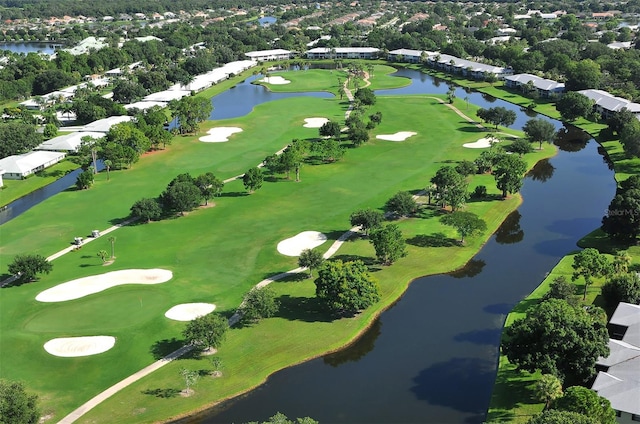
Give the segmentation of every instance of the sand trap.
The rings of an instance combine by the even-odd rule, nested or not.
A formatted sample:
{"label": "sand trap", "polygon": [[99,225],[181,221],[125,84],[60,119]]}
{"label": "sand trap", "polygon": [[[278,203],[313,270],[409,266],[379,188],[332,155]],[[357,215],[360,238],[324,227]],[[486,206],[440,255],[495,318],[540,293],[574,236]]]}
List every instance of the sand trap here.
{"label": "sand trap", "polygon": [[377,135],[376,138],[377,139],[385,140],[390,141],[404,141],[408,138],[412,136],[418,134],[414,132],[402,131],[403,132],[398,132],[394,134],[387,134]]}
{"label": "sand trap", "polygon": [[327,239],[325,234],[315,231],[306,231],[300,233],[293,237],[284,240],[277,244],[277,248],[278,252],[287,256],[300,256],[301,252],[306,249],[312,249],[323,244]]}
{"label": "sand trap", "polygon": [[275,85],[281,85],[288,84],[292,81],[287,80],[284,78],[280,76],[273,76],[269,77],[265,77],[259,81],[262,82]]}
{"label": "sand trap", "polygon": [[62,357],[78,357],[99,354],[110,350],[115,344],[116,339],[111,336],[90,336],[86,337],[56,338],[49,341],[44,344],[44,349],[51,355]]}
{"label": "sand trap", "polygon": [[303,126],[306,128],[319,128],[330,120],[326,118],[317,118],[313,117],[315,118],[308,118],[304,119],[305,123]]}
{"label": "sand trap", "polygon": [[198,317],[209,314],[214,311],[216,307],[214,304],[204,303],[189,303],[187,304],[179,304],[169,309],[165,314],[167,318],[178,321],[190,321]]}
{"label": "sand trap", "polygon": [[233,134],[238,133],[244,131],[240,128],[236,127],[217,127],[209,130],[206,135],[199,138],[200,141],[205,142],[225,142],[229,141],[229,137]]}
{"label": "sand trap", "polygon": [[167,270],[159,269],[130,269],[128,270],[120,270],[97,275],[85,277],[63,283],[42,292],[36,296],[36,300],[43,302],[58,302],[76,299],[92,294],[97,293],[115,286],[127,284],[159,284],[168,281],[172,278],[172,272]]}
{"label": "sand trap", "polygon": [[463,147],[468,148],[486,148],[490,147],[494,143],[498,143],[500,140],[496,138],[492,137],[488,137],[486,138],[482,138],[473,143],[467,143],[463,144]]}

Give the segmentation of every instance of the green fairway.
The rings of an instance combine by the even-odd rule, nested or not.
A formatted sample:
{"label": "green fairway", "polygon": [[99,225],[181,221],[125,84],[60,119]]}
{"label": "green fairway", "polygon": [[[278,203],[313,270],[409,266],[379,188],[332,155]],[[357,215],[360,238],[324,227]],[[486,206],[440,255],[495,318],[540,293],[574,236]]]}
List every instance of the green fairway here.
{"label": "green fairway", "polygon": [[[269,179],[256,193],[247,196],[240,181],[230,182],[212,207],[193,211],[184,216],[153,223],[126,226],[114,232],[116,262],[106,267],[95,253],[111,248],[106,236],[54,261],[54,272],[33,283],[2,289],[0,301],[0,377],[25,381],[29,388],[39,394],[43,410],[59,419],[99,392],[181,346],[181,332],[185,324],[164,318],[164,313],[175,304],[195,302],[215,303],[218,311],[231,314],[236,309],[246,292],[263,278],[297,267],[297,258],[283,256],[276,251],[277,242],[303,231],[314,230],[327,234],[329,240],[318,249],[325,251],[349,226],[349,213],[364,207],[380,208],[398,190],[420,191],[442,164],[478,157],[480,150],[463,148],[462,144],[485,136],[487,131],[476,128],[431,96],[381,97],[366,113],[382,112],[382,124],[371,132],[372,140],[358,149],[349,149],[339,163],[302,166],[300,183],[282,178]],[[207,360],[185,359],[174,362],[116,395],[83,418],[82,422],[150,422],[193,410],[256,386],[274,371],[340,347],[352,340],[387,306],[397,300],[413,277],[456,269],[468,261],[503,220],[520,203],[519,195],[501,201],[491,175],[474,175],[468,187],[485,184],[491,194],[488,200],[470,202],[467,208],[487,220],[488,230],[483,236],[467,240],[466,246],[430,247],[418,242],[438,233],[455,238],[453,230],[440,224],[438,209],[426,208],[420,217],[398,221],[409,244],[409,255],[393,266],[373,269],[381,285],[383,301],[354,318],[332,321],[316,307],[313,281],[274,283],[283,305],[279,316],[250,327],[232,330],[220,353],[225,365],[225,378],[202,378],[193,397],[157,397],[162,390],[181,389],[178,371],[183,366],[206,370]],[[102,172],[91,190],[62,192],[2,226],[2,271],[16,253],[40,253],[47,256],[69,245],[74,236],[85,236],[93,229],[103,229],[126,217],[132,203],[142,197],[156,197],[176,174],[189,172],[194,175],[210,171],[222,180],[242,173],[296,138],[314,140],[319,130],[303,127],[305,117],[322,117],[343,122],[346,105],[339,100],[296,97],[260,105],[246,117],[205,123],[199,135],[216,126],[236,126],[244,129],[225,143],[202,143],[197,136],[177,137],[166,150],[145,155],[132,169],[112,172],[110,182]],[[130,268],[161,268],[174,272],[171,281],[153,286],[124,285],[72,301],[42,304],[34,299],[38,292],[72,279]],[[79,358],[57,358],[46,353],[41,346],[52,337],[110,335],[118,339],[114,348],[103,354]],[[360,257],[371,263],[375,253],[367,240],[358,239],[346,243],[336,256],[345,258]],[[400,143],[374,139],[377,134],[390,134],[408,130],[417,134]],[[543,150],[524,156],[530,166],[555,152],[555,147],[546,144]]]}

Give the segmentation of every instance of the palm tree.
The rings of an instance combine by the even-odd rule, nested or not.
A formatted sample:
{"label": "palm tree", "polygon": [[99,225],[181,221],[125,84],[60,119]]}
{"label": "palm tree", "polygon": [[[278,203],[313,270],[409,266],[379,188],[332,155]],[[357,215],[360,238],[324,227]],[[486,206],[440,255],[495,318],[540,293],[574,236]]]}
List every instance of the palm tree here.
{"label": "palm tree", "polygon": [[113,164],[111,160],[107,159],[106,158],[103,162],[105,166],[107,173],[107,181],[111,180],[110,179],[110,169]]}
{"label": "palm tree", "polygon": [[115,245],[116,237],[114,236],[112,236],[108,238],[109,243],[110,241],[111,247],[111,259],[115,259]]}
{"label": "palm tree", "polygon": [[535,395],[538,400],[545,402],[545,409],[548,409],[552,401],[562,396],[563,394],[561,381],[555,376],[550,374],[543,374],[536,384],[535,391]]}

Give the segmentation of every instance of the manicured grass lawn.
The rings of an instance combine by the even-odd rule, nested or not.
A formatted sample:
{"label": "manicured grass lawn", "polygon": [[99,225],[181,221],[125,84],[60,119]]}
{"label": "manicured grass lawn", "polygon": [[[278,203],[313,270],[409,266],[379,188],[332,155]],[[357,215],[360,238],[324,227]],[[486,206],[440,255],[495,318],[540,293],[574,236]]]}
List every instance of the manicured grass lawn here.
{"label": "manicured grass lawn", "polygon": [[4,206],[21,197],[35,190],[45,186],[57,180],[69,172],[79,168],[79,165],[74,163],[69,160],[65,160],[23,180],[15,180],[3,179],[4,187],[0,192],[0,206]]}
{"label": "manicured grass lawn", "polygon": [[[383,112],[383,123],[373,134],[414,131],[418,134],[404,142],[372,141],[357,149],[350,149],[343,160],[335,164],[303,166],[300,183],[283,180],[268,182],[256,193],[246,196],[239,180],[229,183],[214,207],[191,212],[187,216],[144,225],[128,226],[116,231],[116,263],[105,268],[95,253],[110,247],[106,237],[54,261],[54,271],[34,283],[3,289],[0,301],[1,377],[25,381],[28,387],[40,395],[44,413],[54,413],[57,420],[99,392],[180,346],[182,323],[171,321],[162,316],[173,305],[190,302],[213,302],[221,313],[233,313],[246,291],[264,277],[297,267],[297,260],[276,253],[277,242],[305,230],[323,231],[332,241],[349,228],[348,214],[362,207],[379,207],[398,190],[422,190],[443,162],[474,158],[481,152],[461,146],[483,136],[487,132],[473,128],[443,104],[424,96],[382,98],[366,113]],[[422,217],[398,222],[411,243],[410,254],[391,267],[374,271],[381,284],[384,301],[355,318],[329,322],[315,304],[312,281],[275,283],[284,305],[279,316],[252,327],[233,330],[220,352],[227,375],[220,379],[202,378],[193,398],[162,398],[142,392],[180,388],[179,367],[207,368],[206,360],[178,360],[107,401],[86,417],[86,422],[147,422],[186,412],[255,386],[276,370],[344,345],[370,324],[371,318],[397,299],[411,279],[423,275],[460,268],[519,203],[518,195],[509,199],[469,203],[469,209],[483,215],[490,229],[484,236],[469,240],[465,247],[423,247],[419,241],[442,232],[446,240],[456,235],[438,222],[439,211],[427,209]],[[210,170],[223,179],[242,173],[295,138],[316,138],[318,129],[302,128],[303,119],[315,115],[343,121],[345,105],[338,100],[300,97],[260,105],[247,117],[206,123],[201,133],[211,126],[237,126],[245,129],[226,143],[201,143],[193,136],[176,138],[170,148],[146,156],[130,170],[112,172],[110,182],[102,173],[92,190],[63,192],[3,226],[3,244],[0,255],[4,267],[15,253],[35,252],[47,255],[67,246],[73,237],[103,228],[127,216],[130,205],[139,198],[157,196],[174,176],[185,171],[196,175]],[[152,286],[120,286],[96,295],[57,304],[42,304],[33,299],[41,291],[71,279],[124,268],[167,268],[175,274],[170,282]],[[118,339],[115,347],[104,354],[74,359],[49,356],[41,347],[50,338],[81,335],[113,335]],[[373,250],[367,241],[359,240],[347,243],[337,256],[372,258]],[[484,183],[492,196],[498,193],[491,176],[474,176],[469,187]],[[530,165],[554,152],[551,145],[525,157]]]}

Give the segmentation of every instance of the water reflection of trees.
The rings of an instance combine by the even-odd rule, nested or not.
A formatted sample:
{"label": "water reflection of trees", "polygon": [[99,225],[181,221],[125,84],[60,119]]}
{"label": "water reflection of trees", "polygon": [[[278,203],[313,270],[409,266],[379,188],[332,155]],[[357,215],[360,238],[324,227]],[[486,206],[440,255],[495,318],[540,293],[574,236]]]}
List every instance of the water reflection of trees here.
{"label": "water reflection of trees", "polygon": [[481,273],[486,263],[484,260],[480,260],[472,259],[463,267],[455,271],[454,271],[447,274],[455,278],[471,278]]}
{"label": "water reflection of trees", "polygon": [[555,167],[550,163],[549,159],[542,159],[534,165],[534,166],[526,175],[527,178],[530,178],[535,181],[545,182],[549,180],[554,175]]}
{"label": "water reflection of trees", "polygon": [[342,350],[325,356],[323,358],[324,363],[335,367],[348,362],[356,362],[373,350],[376,340],[381,333],[381,323],[378,318],[365,333],[357,340],[353,344]]}
{"label": "water reflection of trees", "polygon": [[521,214],[516,210],[508,215],[507,217],[495,233],[495,241],[500,244],[514,244],[523,240],[524,236],[524,232],[520,226]]}
{"label": "water reflection of trees", "polygon": [[496,97],[493,96],[489,94],[483,93],[481,93],[482,98],[486,101],[490,103],[494,103],[497,100]]}
{"label": "water reflection of trees", "polygon": [[615,170],[614,162],[611,160],[605,148],[601,146],[598,146],[598,152],[602,157],[603,158],[603,162],[607,165],[608,169],[612,171]]}
{"label": "water reflection of trees", "polygon": [[591,137],[585,132],[573,126],[565,126],[558,131],[555,138],[554,143],[560,150],[570,152],[576,152],[581,150],[586,147],[587,144]]}

